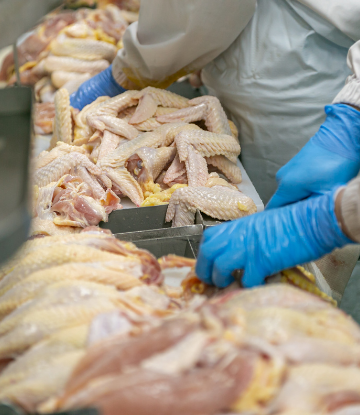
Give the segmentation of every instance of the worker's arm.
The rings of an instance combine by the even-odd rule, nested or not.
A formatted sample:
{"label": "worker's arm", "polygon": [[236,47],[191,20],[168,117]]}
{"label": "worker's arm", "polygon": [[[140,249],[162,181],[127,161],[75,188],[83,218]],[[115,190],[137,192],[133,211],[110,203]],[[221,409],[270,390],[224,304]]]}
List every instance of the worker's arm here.
{"label": "worker's arm", "polygon": [[359,23],[360,19],[360,6],[358,0],[296,0],[303,4],[329,22],[352,40],[356,41],[360,39],[360,27]]}
{"label": "worker's arm", "polygon": [[328,191],[339,185],[344,185],[358,174],[360,167],[360,113],[356,108],[360,107],[360,41],[350,48],[348,56],[348,64],[353,73],[348,79],[346,84],[334,100],[332,105],[325,108],[327,119],[318,131],[295,157],[279,170],[276,176],[278,184],[278,189],[268,204],[267,209],[275,208],[299,201],[312,195],[317,195]]}
{"label": "worker's arm", "polygon": [[341,188],[337,193],[336,204],[336,213],[339,219],[340,224],[342,229],[347,236],[356,242],[360,243],[360,178],[356,178],[349,182],[346,187]]}
{"label": "worker's arm", "polygon": [[[262,284],[266,276],[272,275],[284,269],[318,259],[337,248],[353,243],[344,233],[339,224],[339,219],[335,213],[335,201],[337,193],[334,189],[332,192],[284,207],[263,212],[217,226],[206,230],[200,247],[196,269],[197,275],[204,281],[223,288],[233,282],[232,272],[237,269],[244,269],[243,284],[246,288]],[[358,182],[357,192],[358,208],[360,207],[360,183]],[[360,237],[360,215],[358,210],[357,216],[358,224],[358,237]]]}
{"label": "worker's arm", "polygon": [[136,88],[140,89],[149,85],[158,87],[165,88],[182,76],[195,70],[200,69],[228,48],[245,27],[251,18],[256,8],[256,0],[146,0],[141,2],[139,21],[129,26],[123,37],[124,48],[120,50],[112,65],[112,69],[107,70],[106,76],[100,74],[86,82],[81,86],[78,93],[73,94],[71,101],[72,105],[80,109],[85,105],[91,102],[105,89],[107,95],[113,96],[119,93],[119,85],[125,89]]}
{"label": "worker's arm", "polygon": [[120,51],[113,65],[113,72],[115,79],[122,83],[122,73],[141,88],[150,85],[165,88],[181,76],[203,67],[229,47],[242,31],[250,20],[255,10],[256,0],[146,0],[141,2],[139,21],[131,25],[125,33],[123,39],[124,49]]}

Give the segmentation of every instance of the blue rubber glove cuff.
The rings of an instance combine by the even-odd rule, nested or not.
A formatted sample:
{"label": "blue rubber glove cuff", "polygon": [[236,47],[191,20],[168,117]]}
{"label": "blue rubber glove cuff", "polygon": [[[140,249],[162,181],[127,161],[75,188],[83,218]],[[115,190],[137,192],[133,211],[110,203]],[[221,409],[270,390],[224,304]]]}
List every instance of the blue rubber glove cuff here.
{"label": "blue rubber glove cuff", "polygon": [[232,272],[236,269],[244,269],[243,283],[245,287],[250,287],[263,284],[265,277],[290,267],[317,259],[330,252],[335,248],[355,243],[345,236],[338,225],[335,213],[334,190],[324,195],[316,197],[285,207],[256,214],[206,230],[200,247],[196,269],[197,274],[205,283],[212,283],[222,288],[233,282]]}
{"label": "blue rubber glove cuff", "polygon": [[112,97],[120,94],[127,91],[117,83],[112,74],[112,64],[108,68],[82,84],[77,91],[70,96],[70,104],[71,106],[80,110],[85,106],[91,103],[101,96],[107,96]]}
{"label": "blue rubber glove cuff", "polygon": [[351,160],[358,161],[360,160],[360,112],[348,105],[342,104],[337,104],[333,105],[329,105],[325,107],[325,112],[327,115],[326,121],[322,125],[317,133],[311,140],[313,143],[341,156],[345,157]]}

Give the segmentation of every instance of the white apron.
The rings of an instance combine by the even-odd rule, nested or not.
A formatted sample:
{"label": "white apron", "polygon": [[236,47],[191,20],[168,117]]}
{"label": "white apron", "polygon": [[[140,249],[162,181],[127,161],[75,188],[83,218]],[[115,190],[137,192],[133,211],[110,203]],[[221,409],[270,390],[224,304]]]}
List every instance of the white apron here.
{"label": "white apron", "polygon": [[330,103],[343,86],[346,78],[350,73],[346,63],[348,48],[355,42],[305,6],[294,0],[258,0],[258,6],[252,19],[245,29],[229,48],[204,68],[202,77],[211,94],[219,98],[229,115],[239,129],[240,141],[242,149],[241,160],[262,199],[266,204],[276,189],[275,173],[297,153],[316,132],[325,118],[324,106]]}

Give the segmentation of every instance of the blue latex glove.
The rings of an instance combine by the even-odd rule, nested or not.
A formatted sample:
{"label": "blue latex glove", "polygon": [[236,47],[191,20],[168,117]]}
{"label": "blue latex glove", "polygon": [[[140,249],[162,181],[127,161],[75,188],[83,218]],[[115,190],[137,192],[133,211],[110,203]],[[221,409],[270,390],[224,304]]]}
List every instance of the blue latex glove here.
{"label": "blue latex glove", "polygon": [[279,187],[265,208],[270,209],[286,205],[306,198],[312,195],[322,194],[339,185],[344,185],[358,174],[360,167],[360,112],[347,105],[341,104],[325,106],[327,118],[318,131],[293,159],[278,171],[276,178]]}
{"label": "blue latex glove", "polygon": [[207,283],[222,287],[229,285],[234,280],[231,274],[236,269],[244,269],[243,284],[246,288],[262,284],[265,278],[284,269],[317,259],[337,248],[353,242],[344,235],[339,226],[335,214],[334,191],[326,194],[305,200],[288,206],[259,213],[205,230],[199,253],[196,268],[196,272],[200,279]]}
{"label": "blue latex glove", "polygon": [[127,91],[117,83],[112,74],[112,64],[108,68],[90,79],[84,82],[79,88],[79,89],[70,96],[70,104],[71,106],[80,110],[85,106],[91,103],[95,100],[100,96],[107,96],[112,97]]}

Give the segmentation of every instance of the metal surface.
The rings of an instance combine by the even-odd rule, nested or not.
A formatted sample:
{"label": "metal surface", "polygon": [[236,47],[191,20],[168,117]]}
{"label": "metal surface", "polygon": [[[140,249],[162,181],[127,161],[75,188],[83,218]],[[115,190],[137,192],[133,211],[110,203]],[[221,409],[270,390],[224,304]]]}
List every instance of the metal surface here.
{"label": "metal surface", "polygon": [[140,248],[148,250],[157,257],[170,254],[174,254],[191,258],[196,258],[198,248],[202,235],[204,226],[200,211],[195,214],[195,224],[190,226],[171,228],[171,223],[165,223],[167,205],[161,205],[159,206],[145,207],[134,209],[125,209],[112,212],[107,223],[101,223],[100,227],[108,229],[119,239],[132,242]]}
{"label": "metal surface", "polygon": [[106,223],[101,222],[100,227],[102,228],[109,229],[114,233],[121,233],[166,228],[170,228],[172,223],[166,223],[165,220],[167,205],[160,205],[162,206],[157,206],[118,210],[113,212],[109,216],[109,221]]}
{"label": "metal surface", "polygon": [[[105,223],[101,222],[99,226],[102,228],[111,230],[112,233],[127,233],[132,232],[154,230],[158,229],[171,228],[171,222],[165,222],[166,213],[168,205],[161,205],[157,206],[143,207],[139,208],[118,210],[113,212],[109,215],[109,221]],[[195,224],[202,224],[202,218],[200,212],[197,212],[195,216]]]}
{"label": "metal surface", "polygon": [[158,258],[165,255],[173,254],[190,258],[196,258],[203,231],[203,226],[199,224],[178,228],[169,228],[123,233],[114,234],[118,239],[133,242],[140,248],[149,250],[152,254]]}
{"label": "metal surface", "polygon": [[31,128],[31,101],[32,97],[30,88],[14,87],[0,90],[0,262],[4,261],[13,254],[26,239],[30,225],[28,181],[28,174]]}

